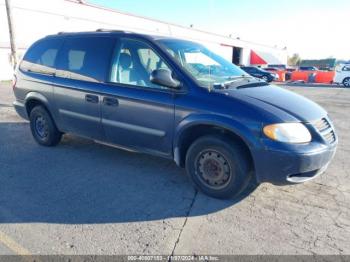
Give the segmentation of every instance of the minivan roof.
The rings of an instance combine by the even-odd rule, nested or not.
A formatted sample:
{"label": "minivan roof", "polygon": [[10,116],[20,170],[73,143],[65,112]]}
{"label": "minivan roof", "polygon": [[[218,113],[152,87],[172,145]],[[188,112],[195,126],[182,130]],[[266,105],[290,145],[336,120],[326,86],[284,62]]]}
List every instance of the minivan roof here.
{"label": "minivan roof", "polygon": [[60,32],[56,34],[46,36],[46,37],[51,38],[51,37],[78,36],[91,36],[112,35],[126,35],[139,37],[144,38],[146,38],[150,40],[171,39],[175,39],[179,40],[179,38],[177,38],[166,36],[152,35],[137,33],[128,31],[118,30],[102,29],[98,29],[95,31],[73,32]]}

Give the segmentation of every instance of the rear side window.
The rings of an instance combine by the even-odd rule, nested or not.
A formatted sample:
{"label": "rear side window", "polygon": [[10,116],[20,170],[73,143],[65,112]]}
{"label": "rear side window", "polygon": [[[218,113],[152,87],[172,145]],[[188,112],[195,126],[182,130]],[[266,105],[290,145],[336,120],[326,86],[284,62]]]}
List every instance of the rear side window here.
{"label": "rear side window", "polygon": [[58,68],[56,76],[66,78],[86,81],[95,82],[103,82],[107,75],[113,48],[114,47],[115,39],[107,37],[86,37],[78,38],[74,37],[72,38],[67,38],[59,55],[58,64]]}
{"label": "rear side window", "polygon": [[36,73],[45,74],[53,74],[55,71],[55,63],[59,48],[61,47],[63,40],[61,39],[45,39],[36,43],[28,50],[23,59],[20,65],[20,69],[24,71],[28,71]]}

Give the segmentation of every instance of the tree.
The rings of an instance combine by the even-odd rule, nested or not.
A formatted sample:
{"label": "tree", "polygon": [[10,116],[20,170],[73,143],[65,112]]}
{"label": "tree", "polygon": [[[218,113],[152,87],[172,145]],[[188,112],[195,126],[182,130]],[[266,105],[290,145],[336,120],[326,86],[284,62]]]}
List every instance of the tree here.
{"label": "tree", "polygon": [[288,65],[293,66],[298,66],[300,64],[301,60],[300,56],[298,56],[300,55],[296,53],[294,54],[290,57],[288,57]]}

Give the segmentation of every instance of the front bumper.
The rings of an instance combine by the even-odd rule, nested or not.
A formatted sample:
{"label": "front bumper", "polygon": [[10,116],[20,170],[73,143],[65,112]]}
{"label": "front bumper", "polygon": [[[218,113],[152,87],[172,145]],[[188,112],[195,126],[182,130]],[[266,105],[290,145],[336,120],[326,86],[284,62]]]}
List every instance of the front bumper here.
{"label": "front bumper", "polygon": [[255,162],[257,182],[267,182],[278,185],[283,185],[301,183],[312,179],[323,173],[327,168],[334,156],[336,151],[336,142],[333,145],[324,147],[321,149],[315,150],[315,145],[311,146],[309,151],[305,148],[303,148],[303,152],[278,150],[274,150],[270,148],[259,152]]}

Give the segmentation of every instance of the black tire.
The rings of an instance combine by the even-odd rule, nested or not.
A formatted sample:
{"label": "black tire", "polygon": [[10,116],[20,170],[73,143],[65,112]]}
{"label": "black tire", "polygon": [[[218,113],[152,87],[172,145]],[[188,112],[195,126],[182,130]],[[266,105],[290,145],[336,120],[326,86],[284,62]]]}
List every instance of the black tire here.
{"label": "black tire", "polygon": [[62,134],[57,128],[52,118],[46,108],[40,105],[41,106],[36,106],[31,110],[29,120],[30,118],[30,126],[32,134],[37,143],[44,146],[54,146],[58,144],[61,140]]}
{"label": "black tire", "polygon": [[211,136],[202,137],[195,141],[188,150],[186,156],[186,171],[195,187],[204,193],[212,197],[217,198],[224,199],[236,197],[245,189],[253,177],[253,170],[249,156],[243,146],[235,142],[224,136]]}
{"label": "black tire", "polygon": [[343,85],[348,88],[350,87],[350,77],[348,77],[343,80]]}

